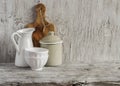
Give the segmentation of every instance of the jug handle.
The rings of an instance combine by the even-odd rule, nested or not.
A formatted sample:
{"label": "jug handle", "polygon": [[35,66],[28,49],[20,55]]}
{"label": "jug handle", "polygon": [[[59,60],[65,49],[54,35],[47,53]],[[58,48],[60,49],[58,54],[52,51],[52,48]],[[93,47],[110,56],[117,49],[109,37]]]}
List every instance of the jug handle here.
{"label": "jug handle", "polygon": [[19,52],[19,47],[17,41],[15,40],[15,36],[18,36],[20,38],[22,37],[16,32],[12,34],[11,38],[14,44],[17,51]]}

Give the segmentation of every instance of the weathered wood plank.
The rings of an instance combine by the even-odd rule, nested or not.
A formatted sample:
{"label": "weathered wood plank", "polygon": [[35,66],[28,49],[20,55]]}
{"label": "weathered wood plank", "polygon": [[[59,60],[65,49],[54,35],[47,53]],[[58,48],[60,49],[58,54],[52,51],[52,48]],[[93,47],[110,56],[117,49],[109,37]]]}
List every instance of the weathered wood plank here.
{"label": "weathered wood plank", "polygon": [[61,65],[63,66],[55,67],[44,67],[43,71],[33,71],[29,68],[19,68],[14,66],[14,64],[10,64],[4,63],[5,64],[0,64],[0,86],[2,85],[7,86],[11,86],[11,84],[13,84],[12,86],[18,86],[16,85],[23,86],[37,86],[38,85],[42,86],[42,85],[46,86],[50,85],[48,86],[71,86],[75,84],[81,84],[83,86],[120,86],[120,63],[109,63],[105,62],[107,63],[97,63],[93,65],[93,64],[80,63],[72,64],[74,63],[66,64]]}
{"label": "weathered wood plank", "polygon": [[[119,24],[120,19],[119,14],[120,16],[120,1],[118,0],[74,0],[76,1],[70,0],[41,0],[46,6],[47,8],[47,15],[52,22],[55,23],[57,30],[57,34],[63,39],[64,43],[63,45],[64,47],[63,61],[66,62],[76,61],[81,62],[91,63],[98,62],[102,62],[106,61],[111,62],[120,61],[120,46],[119,48],[120,41],[119,36],[120,38],[120,22]],[[11,41],[10,37],[13,32],[24,27],[25,24],[29,23],[34,20],[34,14],[32,10],[34,5],[35,5],[38,0],[11,0],[13,1],[7,0],[1,0],[0,7],[0,58],[0,62],[13,62],[14,60],[15,53],[15,49]]]}

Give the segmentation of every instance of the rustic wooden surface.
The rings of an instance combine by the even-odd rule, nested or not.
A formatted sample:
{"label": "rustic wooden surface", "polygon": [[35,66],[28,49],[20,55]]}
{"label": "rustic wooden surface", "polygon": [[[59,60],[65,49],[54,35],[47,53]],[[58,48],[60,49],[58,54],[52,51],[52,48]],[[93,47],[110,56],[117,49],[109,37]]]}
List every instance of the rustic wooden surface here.
{"label": "rustic wooden surface", "polygon": [[[64,43],[63,45],[64,47],[63,61],[66,62],[72,62],[70,61],[77,62],[84,62],[88,63],[101,62],[107,61],[110,62],[120,61],[120,0],[41,0],[47,7],[47,15],[52,22],[55,23],[57,30],[57,34],[63,39]],[[34,20],[35,15],[33,11],[33,7],[37,2],[37,0],[0,0],[0,62],[13,62],[14,60],[15,53],[15,49],[12,43],[10,38],[11,34],[19,29],[23,28],[25,24],[29,23]]]}
{"label": "rustic wooden surface", "polygon": [[77,86],[119,86],[120,86],[120,63],[97,63],[93,65],[94,64],[83,64],[85,63],[77,64],[79,63],[73,64],[72,63],[66,64],[61,65],[63,66],[57,67],[46,67],[41,71],[33,71],[29,68],[19,68],[14,66],[14,64],[10,63],[1,63],[0,66],[0,86],[76,86],[78,85],[76,84],[81,84]]}

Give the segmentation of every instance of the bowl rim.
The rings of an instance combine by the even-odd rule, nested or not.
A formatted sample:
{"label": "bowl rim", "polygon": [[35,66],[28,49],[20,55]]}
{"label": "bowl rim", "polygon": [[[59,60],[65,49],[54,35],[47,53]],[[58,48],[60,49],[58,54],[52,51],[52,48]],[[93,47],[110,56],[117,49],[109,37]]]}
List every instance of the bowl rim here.
{"label": "bowl rim", "polygon": [[[48,53],[49,51],[49,50],[45,48],[40,48],[35,47],[31,48],[25,48],[25,51],[29,52],[38,53]],[[37,50],[38,50],[39,48],[39,51],[34,51]]]}

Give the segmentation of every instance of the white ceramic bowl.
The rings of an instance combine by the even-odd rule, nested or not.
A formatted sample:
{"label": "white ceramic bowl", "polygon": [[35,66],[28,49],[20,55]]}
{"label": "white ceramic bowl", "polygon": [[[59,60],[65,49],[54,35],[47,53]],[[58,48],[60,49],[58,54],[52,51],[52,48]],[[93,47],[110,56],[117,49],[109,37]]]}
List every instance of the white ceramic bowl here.
{"label": "white ceramic bowl", "polygon": [[27,63],[31,68],[33,70],[42,70],[42,69],[47,62],[48,58],[48,49],[42,48],[37,48],[33,47],[35,48],[26,48],[25,51],[25,59]]}

